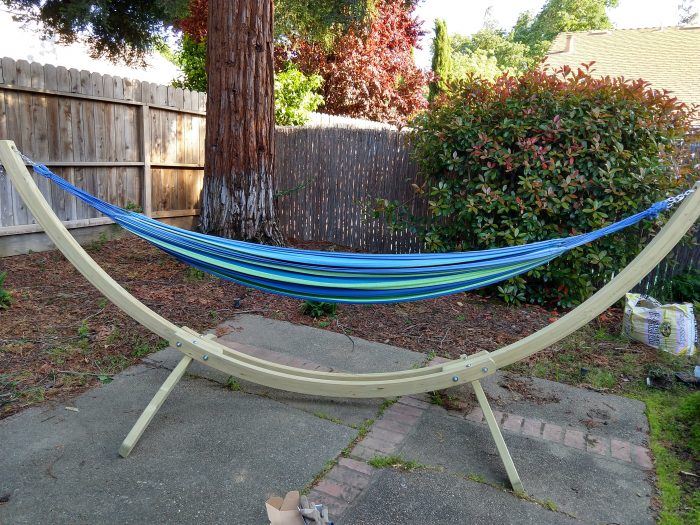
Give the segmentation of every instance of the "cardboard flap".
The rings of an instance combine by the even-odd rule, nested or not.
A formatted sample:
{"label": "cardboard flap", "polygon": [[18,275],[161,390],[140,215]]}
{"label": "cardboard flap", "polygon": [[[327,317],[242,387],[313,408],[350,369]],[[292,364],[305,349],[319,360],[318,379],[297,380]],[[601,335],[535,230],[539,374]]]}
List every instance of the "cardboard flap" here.
{"label": "cardboard flap", "polygon": [[300,501],[300,495],[299,491],[289,491],[286,495],[280,508],[280,511],[286,511],[293,510],[297,512],[299,507]]}

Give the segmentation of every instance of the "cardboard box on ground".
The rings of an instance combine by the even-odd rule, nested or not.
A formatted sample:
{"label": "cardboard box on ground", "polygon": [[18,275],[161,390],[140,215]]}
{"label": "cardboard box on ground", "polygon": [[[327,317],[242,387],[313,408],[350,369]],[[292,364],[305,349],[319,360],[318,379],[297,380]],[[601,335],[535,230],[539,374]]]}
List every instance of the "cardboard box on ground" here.
{"label": "cardboard box on ground", "polygon": [[289,491],[284,498],[276,496],[269,498],[266,502],[267,515],[271,525],[305,525],[299,511],[300,501],[300,495],[299,491]]}

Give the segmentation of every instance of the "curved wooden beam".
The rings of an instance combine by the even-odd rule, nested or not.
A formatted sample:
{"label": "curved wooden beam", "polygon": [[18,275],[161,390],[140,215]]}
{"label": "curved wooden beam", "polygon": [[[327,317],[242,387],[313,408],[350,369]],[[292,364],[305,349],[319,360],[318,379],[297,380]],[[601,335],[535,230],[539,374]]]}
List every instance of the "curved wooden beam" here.
{"label": "curved wooden beam", "polygon": [[700,183],[696,183],[695,192],[686,199],[651,243],[617,276],[588,300],[557,321],[524,339],[491,353],[482,353],[440,365],[421,369],[369,374],[346,374],[309,371],[265,361],[238,350],[208,339],[184,327],[178,327],[150,309],[130,294],[97,265],[68,232],[40,193],[12,141],[0,141],[0,159],[15,187],[39,224],[71,263],[106,297],[140,324],[167,340],[185,355],[228,374],[266,386],[293,392],[322,396],[363,398],[400,396],[442,389],[479,380],[504,367],[550,346],[591,321],[631,289],[668,254],[700,216]]}

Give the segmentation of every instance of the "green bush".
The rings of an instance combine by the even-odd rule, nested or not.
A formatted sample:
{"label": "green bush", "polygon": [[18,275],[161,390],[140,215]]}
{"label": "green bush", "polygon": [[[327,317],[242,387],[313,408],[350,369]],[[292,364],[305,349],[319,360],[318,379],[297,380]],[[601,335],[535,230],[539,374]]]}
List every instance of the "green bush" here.
{"label": "green bush", "polygon": [[301,312],[316,319],[327,316],[330,317],[336,317],[337,303],[330,303],[306,300],[301,304]]}
{"label": "green bush", "polygon": [[673,300],[680,302],[691,302],[700,300],[700,270],[694,269],[674,276],[671,280],[671,289]]}
{"label": "green bush", "polygon": [[[643,209],[688,183],[670,169],[676,141],[684,134],[690,110],[666,94],[651,90],[641,81],[628,82],[621,79],[595,79],[585,70],[572,71],[566,67],[555,74],[530,70],[518,78],[503,76],[492,82],[472,77],[458,84],[430,110],[413,121],[412,142],[424,184],[414,186],[422,198],[427,198],[431,219],[421,223],[398,204],[380,200],[376,212],[385,214],[394,227],[419,227],[428,251],[476,250],[521,244],[593,231]],[[579,302],[628,263],[656,225],[649,220],[637,228],[631,228],[565,254],[549,264],[502,284],[496,292],[510,302],[526,301],[571,306]]]}
{"label": "green bush", "polygon": [[[323,103],[323,97],[318,93],[324,80],[320,75],[306,75],[300,71],[293,65],[287,64],[286,69],[275,73],[274,87],[275,103],[275,121],[277,125],[302,125],[309,121],[309,112],[314,111]],[[175,54],[175,62],[183,72],[183,77],[174,81],[173,86],[203,92],[207,92],[206,57],[206,40],[198,41],[185,34],[180,43],[180,48]]]}
{"label": "green bush", "polygon": [[317,93],[323,82],[323,78],[319,75],[306,75],[290,64],[286,70],[276,73],[274,82],[275,100],[275,122],[279,125],[302,125],[307,123],[309,119],[309,112],[314,111],[323,103],[323,97]]}
{"label": "green bush", "polygon": [[4,284],[7,274],[6,272],[0,272],[0,310],[7,309],[10,307],[12,301],[12,297],[10,293],[4,288]]}

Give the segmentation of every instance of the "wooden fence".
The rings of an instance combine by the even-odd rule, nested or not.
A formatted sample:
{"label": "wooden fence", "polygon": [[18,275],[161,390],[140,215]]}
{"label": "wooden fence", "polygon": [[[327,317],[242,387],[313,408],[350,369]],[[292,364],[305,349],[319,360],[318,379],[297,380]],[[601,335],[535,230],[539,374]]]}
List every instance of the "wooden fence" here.
{"label": "wooden fence", "polygon": [[[287,237],[308,240],[322,240],[371,252],[388,252],[415,251],[420,248],[418,240],[413,234],[389,232],[383,220],[368,219],[363,212],[364,206],[374,198],[379,197],[406,202],[412,199],[411,183],[417,179],[417,165],[410,159],[405,134],[393,130],[312,127],[308,128],[278,128],[276,138],[275,180],[277,188],[279,221]],[[412,211],[418,215],[425,213],[425,208],[414,202]]]}
{"label": "wooden fence", "polygon": [[[5,58],[0,61],[0,138],[11,138],[26,155],[46,165],[63,177],[100,198],[122,206],[133,204],[154,217],[191,228],[196,218],[203,174],[206,95],[161,85]],[[276,186],[280,190],[279,207],[284,234],[297,239],[323,240],[372,251],[411,249],[417,245],[411,235],[389,235],[379,221],[362,221],[362,203],[370,196],[404,199],[410,197],[410,186],[404,182],[414,179],[416,170],[403,141],[403,134],[389,129],[349,129],[364,123],[343,121],[343,128],[278,128],[276,146]],[[0,169],[0,256],[51,247]],[[43,193],[65,225],[77,234],[111,222],[42,179],[37,181]],[[329,117],[330,126],[338,119]]]}
{"label": "wooden fence", "polygon": [[[196,220],[203,172],[205,115],[205,95],[161,85],[5,58],[0,61],[0,138],[13,139],[24,153],[47,165],[62,176],[103,199],[124,206],[134,203],[151,216],[191,228]],[[293,239],[323,241],[372,252],[403,252],[420,250],[420,242],[413,234],[389,232],[382,221],[365,219],[362,206],[376,196],[408,203],[413,197],[410,183],[416,179],[417,166],[410,158],[404,134],[392,129],[363,129],[343,123],[337,128],[332,117],[325,127],[277,128],[275,177],[280,224],[285,234]],[[0,257],[51,247],[0,169]],[[39,187],[61,219],[79,238],[110,221],[42,179]],[[700,248],[679,246],[671,259],[661,264],[643,284],[641,290],[686,268],[698,268]],[[415,215],[425,214],[424,204],[413,203]]]}
{"label": "wooden fence", "polygon": [[[190,226],[197,213],[203,166],[205,94],[145,82],[5,58],[0,61],[0,138],[12,139],[25,154],[47,165],[58,174],[99,197],[122,206],[132,203],[149,215]],[[31,234],[40,231],[6,177],[0,173],[0,239]],[[81,228],[110,223],[92,209],[49,184],[46,180],[38,180],[42,192],[68,228]],[[16,242],[5,254],[19,253],[36,245]]]}

